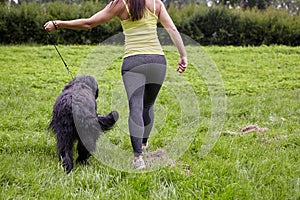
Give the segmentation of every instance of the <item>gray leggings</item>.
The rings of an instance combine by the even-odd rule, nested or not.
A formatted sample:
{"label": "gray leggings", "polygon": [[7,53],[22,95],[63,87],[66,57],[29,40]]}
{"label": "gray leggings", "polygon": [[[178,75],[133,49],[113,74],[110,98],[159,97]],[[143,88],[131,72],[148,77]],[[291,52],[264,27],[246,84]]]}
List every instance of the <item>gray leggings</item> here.
{"label": "gray leggings", "polygon": [[165,77],[166,71],[166,60],[164,56],[160,55],[143,54],[139,55],[125,57],[122,66],[122,77],[127,95],[129,106],[130,111],[128,121],[131,142],[134,152],[134,156],[142,155],[142,143],[146,143],[152,129],[154,121],[154,104],[157,96],[163,83]]}

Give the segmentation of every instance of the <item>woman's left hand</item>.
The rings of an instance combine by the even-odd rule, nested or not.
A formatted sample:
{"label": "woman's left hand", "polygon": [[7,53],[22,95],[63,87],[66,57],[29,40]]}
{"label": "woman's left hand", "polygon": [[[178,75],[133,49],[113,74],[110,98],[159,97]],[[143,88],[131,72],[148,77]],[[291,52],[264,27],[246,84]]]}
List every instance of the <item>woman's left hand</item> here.
{"label": "woman's left hand", "polygon": [[178,66],[177,67],[177,71],[181,74],[186,70],[188,63],[187,58],[185,57],[183,57],[179,59]]}

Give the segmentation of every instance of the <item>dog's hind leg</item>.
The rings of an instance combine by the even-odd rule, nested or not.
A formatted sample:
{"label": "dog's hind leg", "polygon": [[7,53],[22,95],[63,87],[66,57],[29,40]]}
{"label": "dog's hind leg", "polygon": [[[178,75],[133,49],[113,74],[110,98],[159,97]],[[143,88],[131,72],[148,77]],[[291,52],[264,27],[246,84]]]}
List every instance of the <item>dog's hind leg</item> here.
{"label": "dog's hind leg", "polygon": [[58,153],[61,159],[64,169],[65,169],[66,173],[70,173],[70,172],[73,168],[73,155],[72,150],[75,138],[65,134],[66,133],[59,133],[61,134],[57,134],[57,147]]}
{"label": "dog's hind leg", "polygon": [[78,153],[78,157],[76,161],[76,163],[82,164],[84,165],[88,165],[88,161],[87,160],[91,155],[90,153],[86,148],[80,139],[78,140],[77,149]]}

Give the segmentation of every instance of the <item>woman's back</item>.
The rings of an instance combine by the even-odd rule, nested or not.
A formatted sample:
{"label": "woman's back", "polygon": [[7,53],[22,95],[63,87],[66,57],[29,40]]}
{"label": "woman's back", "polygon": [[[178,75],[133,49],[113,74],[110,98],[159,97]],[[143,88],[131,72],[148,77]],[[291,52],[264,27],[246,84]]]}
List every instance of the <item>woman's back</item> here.
{"label": "woman's back", "polygon": [[133,21],[132,19],[133,17],[131,12],[129,6],[125,0],[122,0],[124,3],[129,18],[121,21],[122,26],[125,37],[125,52],[124,57],[141,54],[155,54],[164,55],[157,35],[157,22],[158,18],[155,13],[156,11],[155,0],[149,0],[153,2],[153,11],[151,11],[145,4],[146,8],[144,10],[143,16],[141,19]]}

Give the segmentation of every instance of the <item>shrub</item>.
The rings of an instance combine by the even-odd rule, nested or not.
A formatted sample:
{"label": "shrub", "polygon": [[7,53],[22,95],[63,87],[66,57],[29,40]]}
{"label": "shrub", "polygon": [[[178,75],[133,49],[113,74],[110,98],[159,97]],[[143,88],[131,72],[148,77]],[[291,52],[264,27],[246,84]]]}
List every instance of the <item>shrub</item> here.
{"label": "shrub", "polygon": [[[295,46],[299,45],[300,29],[300,19],[299,15],[291,15],[284,10],[280,10],[268,9],[264,11],[260,11],[255,9],[242,11],[243,10],[231,10],[224,7],[212,7],[197,13],[183,23],[179,24],[178,29],[182,32],[188,35],[203,45],[262,45],[281,44]],[[178,19],[181,16],[177,16]]]}
{"label": "shrub", "polygon": [[[276,10],[271,8],[261,11],[256,9],[246,10],[229,9],[224,7],[214,7],[196,6],[191,4],[183,6],[179,8],[171,4],[168,11],[177,27],[179,31],[189,36],[202,45],[262,45],[281,44],[295,46],[299,45],[300,41],[300,15],[290,15],[286,10]],[[20,5],[13,5],[9,8],[4,4],[0,4],[0,32],[1,36],[0,40],[0,44],[30,43],[35,43],[44,44],[48,43],[47,35],[42,25],[47,21],[58,19],[66,20],[78,18],[84,18],[89,17],[101,9],[106,5],[100,3],[88,1],[78,4],[74,3],[68,4],[58,1],[43,4],[33,3],[23,3]],[[57,42],[63,44],[95,44],[103,41],[109,37],[114,35],[122,31],[119,20],[116,18],[89,31],[82,31],[62,30],[52,34]]]}
{"label": "shrub", "polygon": [[[29,3],[24,3],[20,5],[13,5],[8,9],[6,5],[1,5],[0,10],[1,19],[0,20],[0,32],[1,36],[0,43],[4,44],[27,43],[38,43],[45,44],[48,42],[47,38],[47,34],[43,27],[43,26],[46,21],[58,19],[64,20],[89,17],[104,7],[102,5],[91,2],[85,2],[82,4],[68,4],[61,2],[53,2],[45,4]],[[92,30],[86,31],[82,31],[60,30],[59,33],[54,33],[53,35],[58,43],[65,44],[87,44],[98,43],[114,34],[116,32],[120,31],[121,27],[116,18],[108,23],[99,26]]]}

